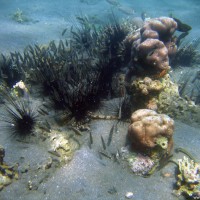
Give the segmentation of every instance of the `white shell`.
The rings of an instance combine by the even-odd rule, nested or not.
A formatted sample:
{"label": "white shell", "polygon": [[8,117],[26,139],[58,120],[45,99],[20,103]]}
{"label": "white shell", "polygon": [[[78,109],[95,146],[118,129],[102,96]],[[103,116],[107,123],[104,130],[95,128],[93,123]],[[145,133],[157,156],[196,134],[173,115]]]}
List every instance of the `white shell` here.
{"label": "white shell", "polygon": [[127,199],[131,199],[132,198],[134,194],[131,192],[127,192],[125,196]]}

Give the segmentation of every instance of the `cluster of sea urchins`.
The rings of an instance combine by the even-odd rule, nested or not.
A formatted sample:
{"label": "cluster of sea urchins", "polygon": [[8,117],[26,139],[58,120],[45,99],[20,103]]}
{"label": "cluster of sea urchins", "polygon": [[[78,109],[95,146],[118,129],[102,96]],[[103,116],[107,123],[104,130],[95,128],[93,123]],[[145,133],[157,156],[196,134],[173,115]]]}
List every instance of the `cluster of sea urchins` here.
{"label": "cluster of sea urchins", "polygon": [[[1,54],[0,65],[1,70],[0,78],[10,87],[20,80],[29,83],[33,83],[41,85],[43,89],[43,95],[48,95],[56,108],[60,108],[70,113],[70,116],[74,117],[78,120],[82,118],[91,107],[95,108],[98,104],[102,95],[107,95],[111,88],[111,82],[113,74],[119,71],[121,67],[126,66],[130,59],[130,52],[123,49],[125,37],[134,30],[134,26],[130,28],[128,25],[120,24],[114,17],[113,20],[114,23],[103,26],[97,30],[95,26],[90,23],[87,18],[78,18],[78,20],[81,25],[76,27],[76,31],[71,29],[71,38],[66,40],[60,40],[58,44],[52,40],[48,45],[39,46],[37,45],[27,47],[23,53],[16,52],[7,57]],[[30,111],[14,104],[13,107],[18,109],[10,109],[10,113],[28,113],[33,122],[35,122],[35,118]],[[129,50],[131,50],[131,43],[129,46]],[[17,123],[16,118],[14,118]]]}
{"label": "cluster of sea urchins", "polygon": [[[87,21],[87,18],[79,18],[79,22],[81,22],[81,26],[74,31],[71,30],[71,40],[60,40],[57,45],[53,40],[48,45],[40,46],[36,45],[27,47],[23,53],[16,52],[12,53],[8,56],[1,55],[0,63],[1,73],[1,79],[10,87],[11,87],[20,80],[29,83],[33,83],[41,85],[43,89],[43,95],[48,95],[56,108],[68,111],[71,117],[74,117],[78,120],[85,116],[86,112],[92,108],[97,108],[101,96],[107,94],[109,91],[112,74],[119,69],[119,62],[115,62],[116,58],[119,61],[117,53],[121,43],[128,32],[117,22],[113,25],[107,25],[103,27],[99,31]],[[4,121],[8,123],[8,127],[10,127],[12,132],[24,135],[24,133],[31,133],[36,121],[35,113],[31,110],[30,105],[22,99],[24,98],[16,100],[12,95],[7,95],[6,107],[7,115]],[[6,95],[5,91],[3,97],[4,100]]]}

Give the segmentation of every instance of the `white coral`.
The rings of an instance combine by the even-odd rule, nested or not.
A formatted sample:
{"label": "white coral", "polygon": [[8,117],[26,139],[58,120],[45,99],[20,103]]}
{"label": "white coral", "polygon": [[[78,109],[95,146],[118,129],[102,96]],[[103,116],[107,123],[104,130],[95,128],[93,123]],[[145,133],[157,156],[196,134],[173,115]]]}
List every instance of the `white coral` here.
{"label": "white coral", "polygon": [[66,151],[69,151],[70,147],[69,149],[69,141],[66,139],[65,138],[63,135],[59,134],[56,134],[52,136],[50,140],[52,141],[52,149],[53,151],[57,151],[58,149],[62,149]]}
{"label": "white coral", "polygon": [[189,160],[187,156],[186,158],[184,155],[183,159],[179,159],[178,161],[179,167],[179,169],[181,176],[182,181],[184,181],[188,183],[199,183],[200,181],[200,174],[199,176],[200,171],[200,167],[198,163],[194,162],[194,160]]}
{"label": "white coral", "polygon": [[14,88],[19,88],[25,91],[26,92],[28,92],[28,90],[25,84],[21,79],[20,81],[16,83],[13,87]]}

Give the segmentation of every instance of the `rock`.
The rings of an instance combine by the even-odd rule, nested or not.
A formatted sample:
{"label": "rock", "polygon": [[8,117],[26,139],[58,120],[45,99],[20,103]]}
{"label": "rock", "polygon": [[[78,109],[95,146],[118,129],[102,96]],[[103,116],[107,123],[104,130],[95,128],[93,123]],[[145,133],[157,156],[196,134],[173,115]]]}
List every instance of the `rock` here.
{"label": "rock", "polygon": [[132,199],[134,194],[131,192],[127,192],[125,196],[127,199]]}

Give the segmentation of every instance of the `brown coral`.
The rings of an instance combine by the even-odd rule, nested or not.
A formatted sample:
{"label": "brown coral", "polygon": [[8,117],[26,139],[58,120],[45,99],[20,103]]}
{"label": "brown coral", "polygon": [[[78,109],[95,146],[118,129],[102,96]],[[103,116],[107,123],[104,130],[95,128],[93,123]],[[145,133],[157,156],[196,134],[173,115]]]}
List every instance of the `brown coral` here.
{"label": "brown coral", "polygon": [[166,47],[163,42],[157,39],[146,39],[145,41],[138,45],[138,46],[136,49],[138,57],[139,62],[140,62],[145,70],[152,74],[152,73],[155,74],[159,73],[164,70],[169,70],[170,68],[169,64],[168,51]]}
{"label": "brown coral", "polygon": [[125,41],[133,42],[132,47],[132,61],[134,66],[140,66],[148,74],[155,75],[164,76],[170,68],[169,63],[169,56],[175,55],[177,49],[173,35],[177,27],[177,23],[171,18],[165,17],[161,17],[159,18],[151,19],[145,22],[144,26],[140,29],[140,37],[137,31],[135,35],[128,37]]}
{"label": "brown coral", "polygon": [[156,147],[157,147],[157,141],[158,139],[163,137],[167,139],[167,154],[169,154],[171,150],[173,145],[173,141],[172,137],[174,129],[174,122],[169,116],[162,114],[158,114],[154,111],[146,109],[139,109],[132,114],[131,119],[131,124],[129,127],[128,132],[128,136],[134,149],[147,153],[151,151]]}
{"label": "brown coral", "polygon": [[166,17],[159,17],[161,18],[156,18],[146,21],[143,27],[140,32],[141,33],[142,41],[147,40],[145,39],[151,38],[158,39],[164,42],[170,40],[173,34],[177,28],[177,24],[172,18]]}

